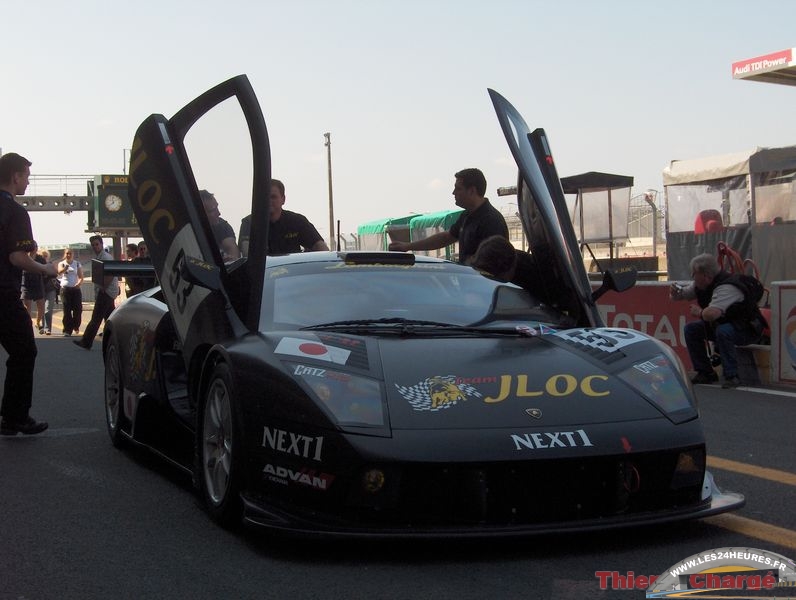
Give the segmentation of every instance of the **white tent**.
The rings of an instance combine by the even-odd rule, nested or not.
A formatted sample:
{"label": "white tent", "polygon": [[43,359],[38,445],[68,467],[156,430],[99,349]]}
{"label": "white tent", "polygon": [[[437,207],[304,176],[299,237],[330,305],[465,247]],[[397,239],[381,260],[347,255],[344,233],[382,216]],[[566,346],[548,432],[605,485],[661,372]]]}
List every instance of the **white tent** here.
{"label": "white tent", "polygon": [[714,252],[718,241],[724,241],[746,258],[752,259],[759,268],[764,281],[796,279],[796,193],[796,145],[777,148],[758,148],[745,152],[688,160],[673,160],[663,171],[666,205],[667,259],[670,278],[682,279],[689,277],[688,260],[700,252]]}

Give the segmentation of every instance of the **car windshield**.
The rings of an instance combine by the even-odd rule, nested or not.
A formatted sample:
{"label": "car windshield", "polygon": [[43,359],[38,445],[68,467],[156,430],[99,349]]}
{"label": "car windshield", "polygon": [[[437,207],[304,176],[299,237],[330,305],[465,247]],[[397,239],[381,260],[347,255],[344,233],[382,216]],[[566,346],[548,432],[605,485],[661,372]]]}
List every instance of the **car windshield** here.
{"label": "car windshield", "polygon": [[495,323],[498,319],[489,317],[494,308],[497,287],[508,287],[516,291],[509,314],[502,313],[499,320],[505,327],[507,320],[526,325],[531,321],[551,323],[550,311],[541,308],[537,299],[515,286],[488,279],[471,268],[445,263],[416,264],[411,266],[363,265],[347,265],[342,262],[320,262],[275,266],[267,269],[261,324],[265,330],[291,329],[350,321],[394,323],[406,320],[465,326],[487,322]]}

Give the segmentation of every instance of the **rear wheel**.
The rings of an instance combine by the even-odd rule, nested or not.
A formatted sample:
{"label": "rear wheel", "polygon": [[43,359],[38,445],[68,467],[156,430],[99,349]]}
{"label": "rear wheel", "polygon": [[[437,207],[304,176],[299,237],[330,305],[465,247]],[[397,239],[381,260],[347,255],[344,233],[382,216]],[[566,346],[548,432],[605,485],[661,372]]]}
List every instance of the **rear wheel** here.
{"label": "rear wheel", "polygon": [[219,363],[214,369],[212,376],[204,394],[202,407],[201,426],[198,433],[199,453],[199,474],[200,484],[206,508],[213,519],[225,526],[235,525],[239,522],[242,514],[242,502],[240,496],[242,484],[242,458],[241,454],[242,442],[240,429],[237,425],[236,405],[233,395],[232,379],[229,368],[225,363]]}
{"label": "rear wheel", "polygon": [[105,370],[105,411],[107,428],[112,444],[116,447],[121,447],[125,440],[121,427],[127,423],[124,413],[124,387],[121,360],[120,354],[115,336],[113,336],[108,345],[104,358]]}

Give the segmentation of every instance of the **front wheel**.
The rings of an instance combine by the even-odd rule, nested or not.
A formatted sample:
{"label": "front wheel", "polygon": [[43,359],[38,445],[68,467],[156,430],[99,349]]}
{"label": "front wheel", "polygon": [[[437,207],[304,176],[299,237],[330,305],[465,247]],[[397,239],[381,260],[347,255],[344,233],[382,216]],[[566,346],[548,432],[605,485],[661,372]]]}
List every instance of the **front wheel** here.
{"label": "front wheel", "polygon": [[212,518],[224,526],[230,526],[238,523],[242,515],[242,502],[240,496],[242,481],[242,442],[240,429],[237,424],[236,405],[233,395],[232,379],[229,368],[225,363],[219,363],[214,369],[212,376],[203,396],[201,423],[198,433],[199,475],[201,489],[205,505]]}

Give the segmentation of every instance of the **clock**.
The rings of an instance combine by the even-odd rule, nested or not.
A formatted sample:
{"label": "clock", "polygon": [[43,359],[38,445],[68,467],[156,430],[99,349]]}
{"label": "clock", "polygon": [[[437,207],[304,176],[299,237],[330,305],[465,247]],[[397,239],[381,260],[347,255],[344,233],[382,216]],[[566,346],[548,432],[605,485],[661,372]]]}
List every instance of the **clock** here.
{"label": "clock", "polygon": [[120,210],[123,204],[123,200],[119,195],[109,194],[105,199],[105,205],[108,210],[112,212],[116,212]]}

